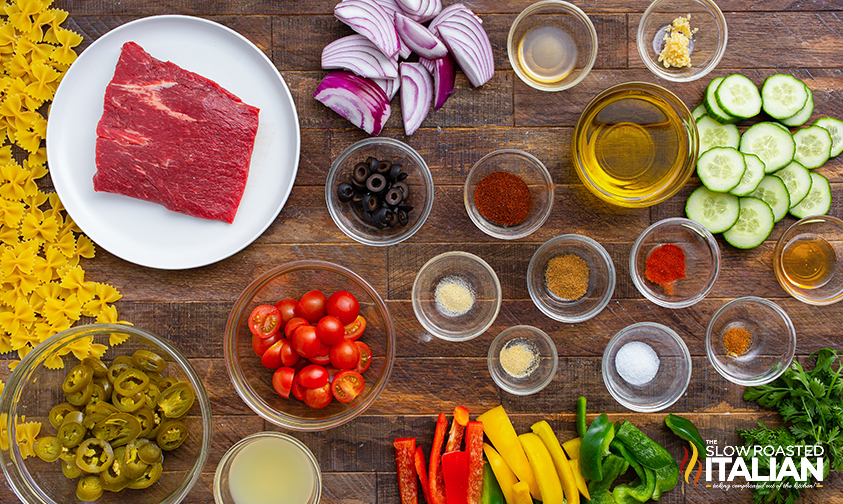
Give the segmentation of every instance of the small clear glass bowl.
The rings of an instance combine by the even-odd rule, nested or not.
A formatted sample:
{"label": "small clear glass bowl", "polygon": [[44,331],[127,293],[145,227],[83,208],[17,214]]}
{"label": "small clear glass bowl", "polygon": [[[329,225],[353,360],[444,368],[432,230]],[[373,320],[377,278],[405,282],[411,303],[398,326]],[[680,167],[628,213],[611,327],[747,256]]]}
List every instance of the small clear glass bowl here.
{"label": "small clear glass bowl", "polygon": [[[298,467],[292,470],[303,472],[302,477],[312,477],[312,487],[308,493],[307,489],[297,494],[307,500],[295,501],[299,504],[316,504],[320,501],[322,483],[320,466],[310,449],[303,443],[294,437],[280,432],[266,431],[250,435],[237,442],[226,451],[216,468],[213,485],[214,500],[216,504],[238,504],[231,492],[231,479],[232,467],[238,456],[246,450],[252,449],[257,450],[260,443],[272,443],[275,450],[284,450],[285,455],[292,451],[295,460],[288,462],[292,464],[298,463]],[[286,488],[276,491],[283,491],[289,499],[291,491]],[[242,466],[240,470],[235,469],[235,473],[250,469]],[[272,474],[266,474],[267,478],[273,478]],[[269,451],[269,446],[262,451]]]}
{"label": "small clear glass bowl", "polygon": [[[507,42],[507,51],[510,63],[518,77],[526,84],[541,91],[561,91],[575,86],[587,76],[596,61],[598,42],[596,31],[590,19],[582,10],[568,2],[557,0],[546,0],[535,3],[523,10],[515,20],[510,29]],[[537,30],[557,32],[561,37],[565,37],[568,47],[558,38],[554,40],[558,51],[568,50],[572,48],[576,50],[575,60],[571,61],[569,71],[557,70],[556,75],[538,75],[523,65],[520,55],[525,37]],[[564,59],[555,57],[550,60],[542,60],[543,68],[555,68],[566,63]],[[532,60],[538,67],[539,62]]]}
{"label": "small clear glass bowl", "polygon": [[[771,382],[781,375],[791,365],[796,349],[796,333],[791,319],[783,309],[771,301],[757,297],[743,297],[731,301],[722,306],[713,316],[707,328],[705,343],[707,356],[715,369],[725,378],[733,383],[744,386],[755,386]],[[742,328],[752,336],[747,351],[740,355],[729,352],[724,343],[726,332],[734,328]]]}
{"label": "small clear glass bowl", "polygon": [[[701,225],[691,220],[683,218],[669,218],[658,222],[647,228],[638,238],[632,248],[630,255],[630,272],[636,288],[648,299],[658,305],[673,309],[683,308],[694,305],[705,297],[713,287],[718,277],[720,268],[720,250],[715,238]],[[646,276],[646,262],[653,250],[664,244],[678,245],[683,250],[685,257],[685,277],[666,286],[649,281]]]}
{"label": "small clear glass bowl", "polygon": [[[38,421],[43,424],[39,436],[56,436],[56,431],[48,420],[49,411],[55,406],[66,401],[62,386],[65,376],[79,361],[72,352],[84,340],[109,347],[101,358],[106,363],[121,355],[130,357],[137,350],[153,351],[169,363],[161,374],[190,383],[195,393],[195,403],[183,419],[190,433],[183,445],[165,455],[164,471],[157,483],[144,490],[127,490],[116,493],[107,492],[96,502],[107,504],[131,501],[138,504],[180,503],[199,479],[211,450],[212,424],[211,405],[201,379],[187,358],[166,339],[138,328],[124,324],[87,324],[70,328],[47,339],[26,355],[10,376],[0,399],[0,417],[9,424],[0,426],[0,430],[8,430],[9,439],[16,439],[17,429],[15,420],[25,416],[27,421]],[[22,458],[17,443],[12,443],[9,451],[0,451],[0,460],[6,480],[21,501],[33,504],[56,504],[76,501],[77,480],[64,477],[59,460],[50,464],[37,457]],[[57,356],[64,364],[64,369],[50,369],[45,366],[46,361]],[[113,334],[128,337],[122,344],[109,346],[109,340]]]}
{"label": "small clear glass bowl", "polygon": [[[604,352],[601,366],[604,383],[610,393],[621,405],[638,412],[655,412],[671,406],[685,393],[691,378],[691,357],[686,345],[680,336],[673,330],[663,325],[650,322],[642,322],[628,326],[617,333],[609,342]],[[633,342],[641,342],[652,348],[659,360],[658,370],[652,379],[643,384],[637,385],[626,381],[617,370],[616,357],[619,351],[626,345]]]}
{"label": "small clear glass bowl", "polygon": [[[829,305],[843,300],[843,220],[827,215],[803,218],[790,226],[778,240],[773,255],[773,261],[776,278],[783,289],[795,298],[807,304],[816,305]],[[815,261],[821,257],[827,257],[829,261]]]}
{"label": "small clear glass bowl", "polygon": [[[422,227],[429,215],[433,206],[434,190],[432,175],[424,159],[413,149],[405,143],[390,138],[380,137],[372,137],[354,143],[339,155],[333,163],[327,175],[326,186],[326,201],[329,212],[336,225],[349,237],[363,244],[374,246],[390,246],[406,240],[412,236]],[[414,207],[408,214],[409,219],[406,225],[380,229],[364,221],[359,204],[352,202],[340,202],[337,195],[337,189],[340,183],[351,183],[354,165],[365,160],[370,156],[402,165],[402,169],[408,176],[404,181],[408,184],[410,191],[409,199],[404,203]]]}
{"label": "small clear glass bowl", "polygon": [[[637,46],[639,54],[647,67],[658,77],[675,82],[689,82],[705,76],[719,64],[725,52],[728,38],[728,31],[724,15],[713,0],[654,0],[643,14],[637,32]],[[678,17],[690,15],[690,29],[698,29],[692,36],[690,56],[692,67],[667,68],[658,59],[664,44],[665,29]]]}
{"label": "small clear glass bowl", "polygon": [[[455,251],[441,254],[431,259],[418,271],[413,285],[411,297],[414,313],[421,324],[428,332],[441,339],[449,341],[465,341],[476,337],[485,332],[493,323],[499,312],[502,296],[500,283],[495,272],[483,259],[467,252]],[[472,307],[462,315],[451,315],[439,308],[436,299],[437,286],[444,280],[450,279],[460,281],[471,289],[474,295],[474,302]]]}
{"label": "small clear glass bowl", "polygon": [[[514,395],[530,395],[538,392],[547,386],[552,380],[556,373],[558,362],[557,350],[554,341],[543,331],[535,327],[526,325],[519,325],[504,329],[491,343],[488,355],[488,368],[494,382],[503,390]],[[523,346],[536,356],[536,361],[528,367],[529,373],[524,376],[515,376],[509,373],[502,364],[501,353],[505,348],[510,349],[518,346]]]}
{"label": "small clear glass bowl", "polygon": [[[542,226],[550,214],[554,196],[554,186],[550,173],[542,162],[532,155],[523,151],[514,149],[503,149],[489,153],[476,162],[468,174],[464,187],[464,203],[468,214],[473,223],[483,232],[493,237],[501,239],[517,239],[530,235]],[[474,195],[478,184],[490,174],[499,171],[509,173],[522,179],[530,189],[531,207],[528,215],[521,223],[510,226],[503,226],[484,217],[477,208]]]}
{"label": "small clear glass bowl", "polygon": [[[605,308],[612,297],[616,284],[616,274],[613,261],[603,246],[591,238],[575,234],[566,234],[548,240],[533,255],[527,268],[527,285],[530,296],[536,306],[546,315],[552,319],[567,323],[575,323],[587,320],[595,316]],[[561,299],[551,292],[547,286],[546,273],[549,261],[556,256],[572,254],[585,260],[589,269],[589,277],[587,291],[582,297],[574,300]]]}

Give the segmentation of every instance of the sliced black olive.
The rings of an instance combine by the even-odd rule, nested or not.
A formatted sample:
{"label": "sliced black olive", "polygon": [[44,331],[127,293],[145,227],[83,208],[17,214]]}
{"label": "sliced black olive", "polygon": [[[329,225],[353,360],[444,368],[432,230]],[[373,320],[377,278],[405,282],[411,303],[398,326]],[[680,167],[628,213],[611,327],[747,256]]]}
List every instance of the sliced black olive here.
{"label": "sliced black olive", "polygon": [[407,212],[403,210],[399,210],[396,212],[397,216],[397,221],[401,226],[405,226],[407,224],[409,219],[408,212]]}
{"label": "sliced black olive", "polygon": [[379,164],[379,160],[371,156],[369,156],[365,162],[369,165],[369,169],[370,173],[375,173]]}
{"label": "sliced black olive", "polygon": [[370,174],[370,169],[368,164],[362,162],[355,165],[353,172],[353,179],[359,183],[363,184],[366,180]]}
{"label": "sliced black olive", "polygon": [[408,213],[413,210],[414,207],[410,205],[402,205],[398,207],[398,209]]}
{"label": "sliced black olive", "polygon": [[386,226],[390,227],[394,227],[397,223],[397,215],[395,211],[391,210],[387,210],[387,211],[383,216],[383,221]]}
{"label": "sliced black olive", "polygon": [[406,201],[410,195],[410,190],[409,185],[405,182],[401,181],[393,184],[393,188],[401,190],[403,195],[402,201]]}
{"label": "sliced black olive", "polygon": [[365,181],[361,182],[359,182],[356,180],[352,178],[351,183],[352,186],[355,192],[360,192],[364,193],[367,192],[366,185]]}
{"label": "sliced black olive", "polygon": [[390,182],[396,182],[398,176],[401,172],[401,167],[398,165],[393,165],[389,171],[387,177]]}
{"label": "sliced black olive", "polygon": [[405,172],[400,172],[396,178],[396,181],[404,181],[408,176],[409,175]]}
{"label": "sliced black olive", "polygon": [[363,206],[365,211],[373,212],[379,208],[380,204],[377,197],[373,194],[367,194],[363,200]]}
{"label": "sliced black olive", "polygon": [[368,191],[374,194],[379,194],[383,192],[387,189],[387,183],[386,178],[381,174],[377,173],[373,174],[367,179],[366,184]]}
{"label": "sliced black olive", "polygon": [[355,192],[352,198],[352,202],[358,203],[362,202],[367,193],[361,192]]}
{"label": "sliced black olive", "polygon": [[374,219],[377,224],[381,224],[382,226],[386,226],[389,221],[395,217],[389,215],[394,212],[385,207],[381,207],[374,215]]}
{"label": "sliced black olive", "polygon": [[353,188],[351,184],[345,183],[340,183],[337,188],[337,194],[339,201],[344,202],[351,201],[355,193]]}
{"label": "sliced black olive", "polygon": [[364,210],[362,213],[362,217],[365,222],[372,224],[374,223],[374,213],[370,212]]}
{"label": "sliced black olive", "polygon": [[387,205],[396,206],[400,204],[404,200],[403,192],[400,188],[394,187],[388,191],[384,197],[384,201]]}
{"label": "sliced black olive", "polygon": [[377,173],[383,174],[385,175],[389,173],[393,165],[390,161],[380,161],[377,166]]}

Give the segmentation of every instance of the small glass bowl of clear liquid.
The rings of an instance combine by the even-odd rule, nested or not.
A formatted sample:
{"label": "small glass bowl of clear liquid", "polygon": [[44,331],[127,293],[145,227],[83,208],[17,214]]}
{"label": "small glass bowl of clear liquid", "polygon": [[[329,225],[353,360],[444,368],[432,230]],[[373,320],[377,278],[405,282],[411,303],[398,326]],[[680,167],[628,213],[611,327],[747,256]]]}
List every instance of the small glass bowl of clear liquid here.
{"label": "small glass bowl of clear liquid", "polygon": [[784,232],[777,242],[773,255],[774,269],[777,280],[784,290],[797,299],[810,305],[827,305],[835,303],[843,299],[843,221],[828,214],[800,219]]}
{"label": "small glass bowl of clear liquid", "polygon": [[594,26],[586,14],[577,7],[567,2],[558,0],[543,0],[524,9],[512,24],[509,34],[507,46],[509,60],[516,73],[523,82],[536,89],[544,91],[560,91],[574,86],[584,79],[594,65],[597,53],[597,36]]}

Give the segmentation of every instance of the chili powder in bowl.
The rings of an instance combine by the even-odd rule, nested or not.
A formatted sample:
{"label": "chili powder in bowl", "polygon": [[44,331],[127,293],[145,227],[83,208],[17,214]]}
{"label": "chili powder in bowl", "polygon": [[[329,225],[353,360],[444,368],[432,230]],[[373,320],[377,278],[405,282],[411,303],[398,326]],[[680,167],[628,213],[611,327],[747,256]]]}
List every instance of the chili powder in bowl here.
{"label": "chili powder in bowl", "polygon": [[505,239],[516,239],[530,235],[542,226],[550,214],[553,202],[553,182],[549,172],[542,162],[530,154],[516,149],[502,149],[490,153],[480,159],[472,168],[467,177],[464,188],[464,201],[467,213],[474,224],[483,232],[496,238]]}
{"label": "chili powder in bowl", "polygon": [[632,247],[629,266],[633,282],[638,290],[649,300],[661,306],[673,309],[688,307],[700,301],[709,293],[717,279],[720,267],[720,252],[716,240],[702,225],[685,218],[670,218],[655,223],[642,232]]}

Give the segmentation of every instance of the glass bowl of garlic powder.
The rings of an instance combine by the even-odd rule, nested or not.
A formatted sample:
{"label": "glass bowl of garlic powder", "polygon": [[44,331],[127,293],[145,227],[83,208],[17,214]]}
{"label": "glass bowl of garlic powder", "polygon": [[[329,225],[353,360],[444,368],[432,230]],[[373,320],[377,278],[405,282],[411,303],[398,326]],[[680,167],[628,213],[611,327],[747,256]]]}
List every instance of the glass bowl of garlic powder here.
{"label": "glass bowl of garlic powder", "polygon": [[514,395],[529,395],[541,391],[552,381],[556,373],[558,362],[558,354],[555,344],[548,334],[536,327],[525,325],[519,325],[505,329],[491,343],[488,354],[488,368],[494,382],[503,390]]}

